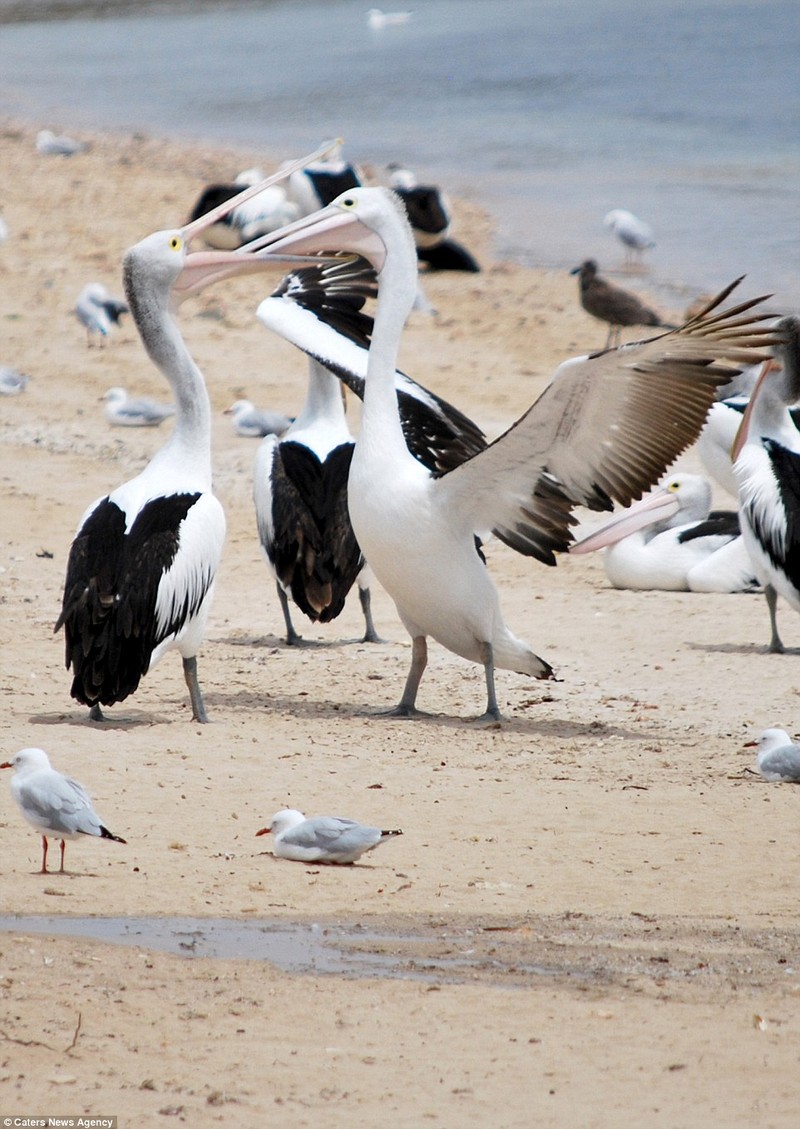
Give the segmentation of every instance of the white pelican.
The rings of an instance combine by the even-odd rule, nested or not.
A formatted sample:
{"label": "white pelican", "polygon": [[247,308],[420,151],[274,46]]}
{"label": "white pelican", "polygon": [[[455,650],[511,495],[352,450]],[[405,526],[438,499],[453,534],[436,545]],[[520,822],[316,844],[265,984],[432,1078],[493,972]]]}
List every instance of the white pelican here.
{"label": "white pelican", "polygon": [[800,316],[783,318],[775,328],[780,340],[775,349],[777,362],[767,362],[749,401],[732,453],[739,496],[742,533],[757,576],[764,586],[770,617],[771,633],[769,651],[780,653],[784,648],[778,632],[776,615],[777,597],[782,595],[796,611],[800,611],[800,436],[789,409],[800,401]]}
{"label": "white pelican", "polygon": [[78,296],[74,310],[76,316],[87,332],[87,344],[91,344],[94,335],[99,335],[101,341],[109,336],[114,326],[119,325],[121,315],[128,312],[128,306],[120,300],[112,297],[107,289],[103,284],[97,282],[86,285]]}
{"label": "white pelican", "polygon": [[42,836],[42,874],[47,874],[48,835],[60,840],[60,872],[64,873],[64,859],[66,840],[73,840],[82,835],[94,836],[124,844],[126,840],[110,832],[101,821],[94,808],[90,796],[81,784],[53,769],[45,751],[39,748],[27,748],[18,752],[11,760],[0,764],[0,769],[10,768],[15,770],[11,782],[11,791],[24,817]]}
{"label": "white pelican", "polygon": [[269,435],[281,435],[292,425],[292,419],[280,412],[257,408],[250,400],[241,399],[234,402],[224,413],[232,416],[233,425],[236,435],[248,438],[262,438]]}
{"label": "white pelican", "polygon": [[[257,317],[309,355],[309,381],[306,404],[291,429],[280,440],[268,439],[260,446],[256,459],[254,495],[260,541],[269,568],[275,578],[290,645],[299,639],[291,621],[287,593],[312,621],[328,622],[339,614],[355,579],[366,623],[364,641],[378,641],[370,610],[369,574],[350,523],[347,505],[347,482],[354,443],[346,419],[339,378],[361,398],[366,374],[372,318],[362,311],[366,301],[377,293],[373,269],[348,261],[293,270],[258,308]],[[485,447],[484,434],[461,413],[399,372],[394,376],[407,445],[432,471],[454,465]]]}
{"label": "white pelican", "polygon": [[621,328],[631,326],[646,326],[673,328],[663,321],[659,314],[648,307],[634,294],[610,283],[599,276],[596,260],[588,259],[569,273],[579,276],[579,292],[581,305],[587,313],[609,325],[606,348],[614,342],[619,344]]}
{"label": "white pelican", "polygon": [[[259,236],[280,228],[300,215],[297,205],[288,199],[285,188],[278,184],[273,184],[221,217],[204,232],[203,239],[206,244],[217,249],[233,250]],[[204,189],[195,204],[190,215],[190,221],[200,218],[211,210],[240,194],[243,188],[251,186],[250,173],[255,174],[259,170],[247,170],[231,184],[211,184]]]}
{"label": "white pelican", "polygon": [[102,719],[101,706],[120,702],[137,689],[141,677],[172,647],[180,651],[194,719],[205,723],[207,716],[198,680],[196,656],[202,639],[225,534],[224,510],[211,491],[210,404],[203,377],[185,345],[173,313],[180,299],[221,278],[253,269],[253,262],[233,252],[192,252],[190,243],[230,208],[260,190],[253,188],[185,227],[154,233],[127,251],[123,261],[125,289],[132,314],[146,351],[172,387],[177,410],[175,425],[167,441],[138,476],[92,504],[81,521],[69,555],[62,610],[54,630],[65,629],[67,666],[73,669],[72,697],[90,706],[92,719]]}
{"label": "white pelican", "polygon": [[175,415],[175,405],[160,403],[147,397],[132,398],[123,387],[113,387],[104,394],[106,420],[113,426],[138,427],[157,427],[166,419]]}
{"label": "white pelican", "polygon": [[429,270],[443,270],[479,272],[481,267],[468,251],[449,237],[452,221],[450,206],[445,194],[436,186],[419,184],[414,173],[398,164],[388,165],[389,185],[404,203],[417,247],[418,260],[427,264]]}
{"label": "white pelican", "polygon": [[412,640],[412,664],[396,715],[413,714],[418,688],[427,660],[427,636],[485,669],[488,719],[499,718],[494,682],[495,666],[543,678],[552,677],[552,668],[504,625],[496,590],[476,546],[476,539],[491,531],[514,548],[550,564],[571,543],[574,504],[610,509],[612,497],[626,505],[657,478],[699,431],[717,385],[731,376],[722,359],[752,361],[769,331],[752,329],[752,317],[739,317],[747,302],[728,314],[696,318],[677,331],[566,367],[522,418],[494,443],[447,474],[431,474],[408,450],[400,422],[395,391],[395,368],[401,333],[416,296],[417,274],[415,245],[401,202],[386,188],[359,188],[345,193],[324,210],[266,238],[249,250],[262,255],[341,249],[367,258],[378,273],[379,292],[368,365],[362,422],[349,477],[349,507],[354,530],[369,565],[394,601]]}
{"label": "white pelican", "polygon": [[604,567],[611,583],[615,588],[646,590],[735,592],[752,589],[757,582],[741,537],[737,513],[729,511],[711,512],[712,485],[703,476],[677,472],[669,476],[662,486],[594,532],[571,547],[571,554],[587,553],[604,547]]}
{"label": "white pelican", "polygon": [[788,733],[778,728],[768,728],[761,733],[757,741],[745,743],[745,747],[757,747],[756,770],[766,780],[772,782],[800,783],[800,746],[792,742]]}
{"label": "white pelican", "polygon": [[651,227],[628,210],[622,209],[613,209],[605,215],[603,225],[616,236],[625,248],[626,256],[626,262],[630,262],[635,258],[640,258],[643,252],[656,246]]}
{"label": "white pelican", "polygon": [[346,865],[355,863],[361,856],[387,841],[402,834],[402,830],[383,830],[340,817],[321,816],[308,818],[295,809],[283,809],[272,816],[269,825],[258,831],[256,836],[274,833],[274,856],[295,861]]}
{"label": "white pelican", "polygon": [[320,160],[309,163],[289,175],[287,183],[287,196],[299,209],[301,216],[307,215],[326,205],[346,190],[361,185],[362,179],[361,171],[343,157],[341,142],[336,142]]}

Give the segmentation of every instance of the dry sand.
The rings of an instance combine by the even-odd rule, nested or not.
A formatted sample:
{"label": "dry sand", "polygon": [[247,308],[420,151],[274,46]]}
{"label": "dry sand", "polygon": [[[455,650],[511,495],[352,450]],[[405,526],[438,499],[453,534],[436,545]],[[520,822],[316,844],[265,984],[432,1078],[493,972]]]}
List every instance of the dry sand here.
{"label": "dry sand", "polygon": [[[0,250],[1,360],[31,374],[26,394],[1,400],[0,759],[33,744],[88,786],[105,821],[128,845],[90,841],[67,845],[68,875],[39,876],[40,839],[22,822],[3,776],[0,803],[3,910],[23,914],[194,917],[300,925],[295,955],[310,925],[320,946],[374,954],[378,976],[286,972],[268,961],[202,958],[202,938],[188,937],[183,955],[17,931],[0,935],[0,1116],[117,1115],[120,1127],[169,1124],[309,1125],[346,1119],[366,1124],[528,1127],[795,1127],[799,1115],[800,987],[797,911],[799,790],[743,775],[753,756],[742,744],[768,723],[796,729],[796,654],[766,655],[767,615],[762,597],[620,592],[609,588],[599,557],[564,559],[552,570],[492,544],[488,556],[510,626],[555,666],[561,681],[543,684],[501,671],[497,687],[507,723],[489,730],[469,723],[484,704],[482,672],[434,646],[418,704],[432,715],[409,723],[373,716],[399,698],[410,644],[385,593],[373,594],[382,645],[363,645],[357,599],[328,628],[299,623],[308,647],[284,646],[280,610],[257,545],[250,492],[255,442],[236,438],[222,410],[241,395],[293,415],[304,394],[305,360],[259,327],[252,312],[269,284],[262,278],[220,285],[181,313],[184,334],[207,379],[213,406],[216,488],[228,515],[229,535],[199,670],[213,724],[192,724],[177,655],[168,655],[101,727],[69,698],[61,637],[53,636],[70,539],[87,504],[140,469],[167,431],[111,430],[103,418],[100,396],[112,384],[165,399],[169,392],[146,358],[130,320],[107,348],[89,348],[70,310],[83,283],[98,278],[119,294],[121,253],[150,231],[183,221],[202,184],[264,159],[264,154],[223,152],[139,138],[95,137],[90,152],[68,160],[37,157],[31,131],[8,123],[0,136],[8,241]],[[497,434],[532,402],[559,360],[602,343],[605,331],[578,308],[575,279],[491,261],[491,224],[475,207],[461,203],[454,235],[480,256],[483,274],[432,276],[425,285],[439,317],[412,316],[403,344],[402,366]],[[349,869],[276,862],[255,831],[283,804],[403,828],[405,834]],[[784,641],[797,644],[800,624],[784,610]]]}

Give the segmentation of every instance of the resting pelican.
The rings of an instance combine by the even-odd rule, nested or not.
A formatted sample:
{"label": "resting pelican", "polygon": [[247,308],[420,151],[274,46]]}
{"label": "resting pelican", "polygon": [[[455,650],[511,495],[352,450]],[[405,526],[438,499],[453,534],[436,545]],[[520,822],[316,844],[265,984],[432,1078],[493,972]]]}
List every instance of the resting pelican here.
{"label": "resting pelican", "polygon": [[[348,261],[295,269],[258,308],[257,315],[262,323],[302,349],[309,357],[309,381],[306,404],[291,429],[280,440],[268,439],[261,444],[256,459],[254,497],[260,541],[269,568],[276,580],[289,645],[299,641],[291,620],[287,593],[312,621],[329,622],[339,614],[356,579],[365,620],[365,641],[378,641],[370,610],[370,575],[352,529],[347,509],[347,482],[354,444],[345,415],[340,379],[362,398],[373,319],[362,308],[377,292],[374,273],[367,264]],[[486,446],[482,431],[455,409],[398,371],[394,379],[407,445],[432,471],[456,464]]]}
{"label": "resting pelican", "polygon": [[757,576],[764,586],[770,617],[771,633],[769,651],[780,653],[784,648],[777,629],[777,597],[782,596],[795,610],[800,611],[800,435],[789,409],[800,400],[800,316],[783,318],[775,328],[779,338],[775,351],[778,364],[768,361],[750,398],[732,453],[735,475],[738,485],[742,532]]}
{"label": "resting pelican", "polygon": [[494,683],[495,666],[549,679],[553,668],[510,632],[503,621],[498,595],[475,543],[491,531],[514,548],[549,564],[570,545],[574,504],[610,509],[612,498],[626,505],[657,478],[698,432],[718,385],[731,377],[730,367],[717,361],[750,361],[770,335],[751,326],[757,316],[739,316],[754,303],[744,303],[723,316],[706,312],[671,334],[565,366],[530,410],[496,442],[447,474],[431,474],[407,450],[394,393],[396,360],[403,327],[414,301],[417,282],[416,249],[402,203],[386,188],[363,188],[345,192],[328,207],[251,246],[250,253],[265,255],[343,250],[368,258],[378,274],[379,292],[368,365],[362,422],[349,477],[349,512],[359,543],[376,576],[393,599],[412,640],[412,665],[395,715],[411,716],[426,663],[428,635],[461,657],[484,666],[487,694],[486,719],[500,717]]}
{"label": "resting pelican", "polygon": [[600,528],[571,547],[571,554],[581,554],[605,548],[604,567],[611,583],[615,588],[644,590],[736,592],[754,588],[757,582],[740,534],[738,515],[732,511],[711,511],[711,484],[701,475],[677,473],[669,476],[663,485]]}
{"label": "resting pelican", "polygon": [[69,554],[62,609],[54,630],[65,629],[66,665],[73,669],[72,697],[90,706],[93,720],[103,719],[100,707],[122,701],[137,689],[140,680],[169,648],[180,650],[194,718],[205,723],[207,716],[197,676],[197,652],[201,644],[225,534],[225,514],[211,490],[210,405],[203,377],[185,345],[173,313],[180,299],[218,279],[253,269],[253,262],[232,252],[192,252],[191,241],[234,206],[259,191],[249,188],[232,202],[183,227],[152,234],[127,251],[122,264],[125,288],[132,315],[148,355],[170,384],[176,405],[176,423],[168,440],[139,475],[92,504],[81,521]]}

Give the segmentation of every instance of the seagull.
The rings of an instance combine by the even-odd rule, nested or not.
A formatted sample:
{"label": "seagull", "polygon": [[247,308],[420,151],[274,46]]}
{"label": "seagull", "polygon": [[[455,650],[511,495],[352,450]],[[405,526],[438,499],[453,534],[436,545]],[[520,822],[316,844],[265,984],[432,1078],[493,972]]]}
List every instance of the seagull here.
{"label": "seagull", "polygon": [[588,259],[569,273],[579,275],[580,297],[581,304],[585,311],[597,319],[608,323],[609,331],[605,347],[608,348],[613,343],[619,344],[621,328],[625,326],[650,326],[666,328],[674,328],[663,321],[657,313],[647,307],[633,294],[602,279],[599,275],[596,260]]}
{"label": "seagull", "polygon": [[605,215],[603,225],[618,238],[625,248],[626,252],[626,262],[631,262],[635,258],[640,258],[643,252],[656,246],[651,227],[632,213],[624,209],[613,209]]}
{"label": "seagull", "polygon": [[125,700],[166,651],[175,648],[180,652],[194,719],[204,724],[208,719],[197,675],[197,654],[202,640],[225,535],[225,516],[211,485],[211,410],[205,382],[180,333],[174,312],[180,300],[217,280],[253,270],[253,263],[236,252],[194,252],[190,244],[211,224],[266,186],[269,180],[184,227],[153,233],[127,251],[122,262],[125,290],[136,327],[149,356],[171,386],[176,404],[176,423],[168,439],[139,475],[93,503],[82,518],[69,554],[62,609],[54,630],[65,629],[66,665],[73,670],[72,697],[90,707],[90,719],[103,720],[101,707]]}
{"label": "seagull", "polygon": [[385,27],[394,26],[399,26],[407,22],[412,17],[412,12],[408,10],[401,10],[385,12],[377,8],[370,8],[367,13],[368,23],[371,29],[379,30]]}
{"label": "seagull", "polygon": [[757,741],[745,743],[745,747],[758,747],[756,767],[763,779],[772,782],[800,783],[800,745],[795,744],[784,730],[777,728],[768,728],[761,733]]}
{"label": "seagull", "polygon": [[438,187],[419,184],[414,173],[398,164],[392,164],[388,166],[390,186],[404,203],[417,247],[417,256],[420,261],[426,263],[429,270],[445,270],[479,272],[481,267],[469,252],[449,237],[452,221],[449,203],[446,197]]}
{"label": "seagull", "polygon": [[94,809],[90,796],[82,785],[52,768],[47,753],[39,748],[24,748],[10,760],[0,764],[0,769],[12,768],[11,791],[24,817],[42,836],[42,874],[47,874],[48,835],[60,840],[60,873],[64,873],[64,859],[66,840],[72,840],[84,835],[99,837],[124,844],[126,840],[114,834],[105,827]]}
{"label": "seagull", "polygon": [[2,214],[2,209],[0,209],[0,245],[6,242],[9,236],[9,231],[8,226]]}
{"label": "seagull", "polygon": [[120,324],[120,318],[123,313],[129,312],[129,307],[125,302],[112,297],[106,287],[102,283],[95,282],[86,285],[79,294],[74,311],[79,321],[87,330],[87,344],[92,345],[93,335],[98,334],[101,341],[109,336],[114,326]]}
{"label": "seagull", "polygon": [[274,856],[302,862],[313,862],[346,865],[355,863],[362,855],[390,839],[402,834],[401,830],[384,830],[364,825],[346,818],[324,816],[307,818],[299,811],[292,809],[284,809],[272,816],[269,825],[256,832],[256,836],[274,833]]}
{"label": "seagull", "polygon": [[768,651],[780,654],[784,649],[777,627],[777,598],[781,595],[796,611],[800,611],[800,492],[800,436],[789,408],[800,401],[800,316],[781,319],[774,328],[779,340],[775,347],[775,358],[767,361],[747,406],[732,451],[735,478],[737,482],[742,533],[758,579],[763,586],[770,617],[771,635]]}
{"label": "seagull", "polygon": [[292,419],[280,412],[256,408],[252,402],[248,400],[241,399],[234,402],[224,413],[232,416],[235,433],[239,436],[253,438],[262,438],[269,435],[281,435],[292,425]]}
{"label": "seagull", "polygon": [[45,155],[67,156],[68,157],[87,150],[89,147],[87,143],[67,136],[58,136],[48,129],[38,131],[36,142],[36,148],[39,153]]}
{"label": "seagull", "polygon": [[571,547],[571,554],[584,554],[604,547],[604,567],[611,584],[618,589],[735,592],[753,589],[757,582],[740,534],[738,515],[731,511],[711,511],[712,486],[704,476],[685,473],[671,474],[662,486]]}
{"label": "seagull", "polygon": [[149,398],[130,398],[127,391],[120,387],[113,387],[106,392],[103,398],[105,402],[105,414],[109,423],[116,426],[135,427],[154,427],[159,425],[166,419],[174,415],[176,410],[174,404],[161,404]]}
{"label": "seagull", "polygon": [[29,377],[25,374],[21,373],[13,367],[4,365],[0,365],[0,395],[12,396],[17,395],[24,391],[28,383]]}
{"label": "seagull", "polygon": [[[455,654],[484,668],[487,695],[486,720],[500,719],[493,676],[496,667],[552,679],[552,667],[505,627],[497,593],[475,540],[491,532],[515,549],[551,565],[571,543],[574,505],[610,510],[613,498],[626,506],[667,469],[679,452],[697,436],[717,385],[728,379],[737,361],[758,359],[758,347],[771,342],[769,331],[752,328],[757,315],[740,316],[757,301],[743,303],[724,314],[699,318],[670,334],[565,365],[531,409],[495,442],[446,474],[433,474],[413,457],[404,440],[395,391],[396,360],[403,328],[414,301],[417,279],[415,243],[401,201],[387,188],[357,188],[344,193],[325,209],[255,243],[248,252],[260,257],[340,250],[365,256],[377,272],[379,290],[368,365],[362,420],[347,484],[350,516],[359,544],[377,579],[389,593],[412,640],[412,663],[395,716],[411,717],[426,662],[429,635]],[[718,296],[721,303],[734,284]]]}

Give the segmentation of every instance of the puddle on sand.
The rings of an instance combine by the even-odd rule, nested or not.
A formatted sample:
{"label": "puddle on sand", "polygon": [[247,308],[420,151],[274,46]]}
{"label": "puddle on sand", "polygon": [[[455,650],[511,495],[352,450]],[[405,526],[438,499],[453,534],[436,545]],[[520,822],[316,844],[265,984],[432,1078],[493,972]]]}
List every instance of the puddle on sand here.
{"label": "puddle on sand", "polygon": [[[369,977],[434,981],[459,981],[471,976],[480,964],[466,954],[437,956],[430,953],[431,936],[371,932],[359,926],[350,927],[270,921],[182,917],[69,917],[53,915],[5,915],[0,915],[0,932],[82,938],[167,952],[187,957],[266,961],[287,972],[365,978]],[[526,969],[527,974],[547,975],[553,970],[532,966]],[[378,951],[370,951],[370,943]]]}

